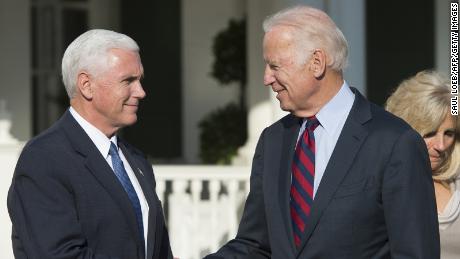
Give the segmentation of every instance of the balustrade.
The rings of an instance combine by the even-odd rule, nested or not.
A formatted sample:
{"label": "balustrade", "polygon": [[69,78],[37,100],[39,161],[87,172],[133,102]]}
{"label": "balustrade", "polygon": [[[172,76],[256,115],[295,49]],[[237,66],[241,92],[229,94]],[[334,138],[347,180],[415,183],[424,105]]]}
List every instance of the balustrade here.
{"label": "balustrade", "polygon": [[223,243],[235,237],[245,199],[249,191],[249,167],[241,166],[154,166],[155,177],[157,184],[156,190],[165,210],[173,255],[182,259],[198,259],[209,253],[216,251]]}
{"label": "balustrade", "polygon": [[[171,245],[174,256],[183,259],[197,259],[217,250],[222,244],[235,237],[238,225],[246,197],[249,192],[249,186],[250,168],[243,166],[217,166],[187,165],[160,165],[154,167],[156,182],[156,191],[163,205],[167,222]],[[3,233],[0,237],[0,258],[13,258],[10,237],[11,225],[6,208],[6,195],[12,176],[15,164],[24,143],[12,144],[0,144],[0,154],[1,168],[3,173],[0,178],[0,196],[3,202],[0,211],[0,221],[4,228]]]}

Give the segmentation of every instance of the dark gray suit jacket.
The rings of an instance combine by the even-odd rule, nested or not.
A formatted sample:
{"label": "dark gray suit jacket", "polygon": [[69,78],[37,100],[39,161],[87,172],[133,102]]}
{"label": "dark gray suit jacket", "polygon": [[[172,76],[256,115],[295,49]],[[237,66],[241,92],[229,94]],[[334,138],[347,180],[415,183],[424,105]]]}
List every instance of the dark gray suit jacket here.
{"label": "dark gray suit jacket", "polygon": [[406,123],[366,100],[357,90],[353,89],[355,96],[355,101],[327,166],[313,203],[310,218],[303,236],[300,248],[295,247],[289,209],[291,174],[290,169],[300,124],[298,118],[288,115],[264,130],[258,143],[253,161],[251,179],[251,187],[237,236],[209,258],[249,258],[300,259],[377,258],[424,258],[435,259],[439,258],[439,236],[434,191],[426,146],[421,137],[412,129]]}
{"label": "dark gray suit jacket", "polygon": [[100,259],[104,258],[135,259],[157,259],[172,258],[167,231],[165,225],[161,204],[155,192],[155,182],[152,167],[141,153],[119,138],[119,145],[138,179],[149,206],[147,258],[138,231],[134,210],[126,193],[105,159],[68,110],[60,120],[43,133],[31,140],[23,149],[17,164],[8,196],[8,207],[13,226],[12,240],[15,258],[41,258],[45,259],[62,258]]}

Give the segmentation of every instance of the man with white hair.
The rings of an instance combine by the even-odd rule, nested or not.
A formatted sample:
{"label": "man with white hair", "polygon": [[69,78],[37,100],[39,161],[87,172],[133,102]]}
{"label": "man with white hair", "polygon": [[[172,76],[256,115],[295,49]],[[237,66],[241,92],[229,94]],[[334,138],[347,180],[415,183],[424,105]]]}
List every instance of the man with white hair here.
{"label": "man with white hair", "polygon": [[366,100],[356,89],[351,87],[344,81],[342,72],[347,62],[347,43],[344,36],[327,14],[322,11],[306,6],[297,6],[282,11],[268,18],[264,23],[263,53],[266,64],[263,83],[274,91],[282,109],[291,113],[264,130],[261,135],[253,159],[250,191],[236,237],[207,259],[230,258],[316,259],[359,258],[439,258],[439,236],[433,186],[426,147],[421,137],[406,123]]}
{"label": "man with white hair", "polygon": [[12,240],[15,258],[71,258],[100,259],[104,258],[157,259],[172,258],[168,235],[165,225],[161,204],[155,192],[155,180],[151,166],[142,153],[116,135],[119,130],[136,122],[139,103],[146,95],[140,82],[144,72],[137,43],[126,35],[106,30],[97,29],[85,32],[72,42],[65,51],[62,62],[62,76],[70,101],[70,107],[58,122],[42,133],[28,142],[22,152],[17,164],[8,196],[8,207],[13,226]]}

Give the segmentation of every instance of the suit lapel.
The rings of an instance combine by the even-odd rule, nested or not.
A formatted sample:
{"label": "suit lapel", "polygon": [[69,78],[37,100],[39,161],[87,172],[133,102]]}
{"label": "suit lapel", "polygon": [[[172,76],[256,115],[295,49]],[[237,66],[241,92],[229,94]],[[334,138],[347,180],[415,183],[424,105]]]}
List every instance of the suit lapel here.
{"label": "suit lapel", "polygon": [[297,251],[297,255],[301,253],[306,244],[310,238],[320,219],[324,211],[327,207],[337,189],[348,172],[358,151],[368,134],[363,124],[371,118],[370,105],[357,90],[352,89],[355,94],[355,101],[348,117],[345,123],[339,138],[325,170],[323,177],[317,191],[312,207],[312,211],[303,236],[301,245]]}
{"label": "suit lapel", "polygon": [[153,179],[151,179],[150,174],[145,174],[151,171],[141,167],[142,164],[136,161],[135,156],[126,146],[120,138],[119,145],[122,150],[125,157],[130,165],[136,176],[149,206],[148,228],[147,237],[147,258],[152,258],[154,250],[156,228],[157,210],[157,205],[154,198],[155,194],[153,190]]}
{"label": "suit lapel", "polygon": [[138,233],[138,229],[134,210],[128,196],[114,173],[104,158],[91,140],[69,112],[68,110],[63,116],[61,122],[62,122],[62,126],[68,137],[75,151],[85,157],[85,166],[110,195],[113,199],[115,203],[119,205],[120,209],[125,215],[125,219],[128,221],[133,237],[135,237],[139,244],[141,243]]}
{"label": "suit lapel", "polygon": [[107,163],[101,163],[101,158],[94,156],[88,156],[86,162],[86,166],[93,175],[98,181],[107,191],[113,198],[125,215],[131,229],[136,240],[140,243],[138,232],[136,217],[130,200],[128,196],[119,181],[110,167]]}

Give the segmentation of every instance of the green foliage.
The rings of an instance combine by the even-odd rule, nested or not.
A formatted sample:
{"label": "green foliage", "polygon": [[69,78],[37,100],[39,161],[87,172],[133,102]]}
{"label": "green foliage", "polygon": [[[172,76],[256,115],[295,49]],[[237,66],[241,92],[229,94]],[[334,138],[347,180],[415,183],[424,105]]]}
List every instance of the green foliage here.
{"label": "green foliage", "polygon": [[213,48],[214,60],[212,67],[211,75],[219,82],[223,85],[229,84],[235,82],[239,84],[239,104],[231,104],[212,112],[204,117],[199,124],[200,132],[200,156],[203,163],[212,164],[230,164],[232,159],[236,154],[239,147],[243,145],[246,141],[247,135],[247,118],[245,105],[246,93],[245,87],[246,83],[246,21],[243,19],[239,21],[230,20],[227,28],[218,33],[214,39]]}
{"label": "green foliage", "polygon": [[246,82],[246,23],[245,19],[239,20],[239,21],[231,19],[226,29],[218,33],[214,38],[213,51],[215,58],[212,67],[211,75],[221,83],[225,85],[234,82],[238,82],[243,86]]}
{"label": "green foliage", "polygon": [[226,106],[210,113],[198,124],[201,131],[200,136],[200,156],[203,162],[209,164],[230,164],[232,158],[237,152],[238,148],[246,142],[247,134],[247,124],[246,111],[236,104],[230,104]]}

